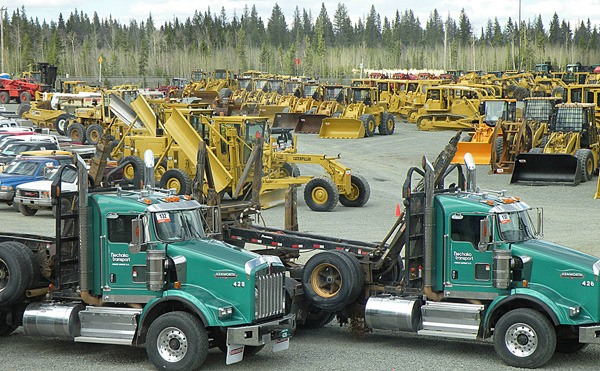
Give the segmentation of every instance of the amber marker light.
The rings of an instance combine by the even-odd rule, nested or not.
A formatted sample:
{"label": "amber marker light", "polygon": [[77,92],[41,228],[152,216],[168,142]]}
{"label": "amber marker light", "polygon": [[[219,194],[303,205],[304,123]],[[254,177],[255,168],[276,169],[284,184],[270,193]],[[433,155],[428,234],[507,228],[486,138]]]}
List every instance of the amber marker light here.
{"label": "amber marker light", "polygon": [[528,280],[522,280],[522,287],[527,288],[529,283]]}
{"label": "amber marker light", "polygon": [[181,287],[181,282],[179,281],[175,281],[173,285],[174,288],[176,289],[180,289]]}

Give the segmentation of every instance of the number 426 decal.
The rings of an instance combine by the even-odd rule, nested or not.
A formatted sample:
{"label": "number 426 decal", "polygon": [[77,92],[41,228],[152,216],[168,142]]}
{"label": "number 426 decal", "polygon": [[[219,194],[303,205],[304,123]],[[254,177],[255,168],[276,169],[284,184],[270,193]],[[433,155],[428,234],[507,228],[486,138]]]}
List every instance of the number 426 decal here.
{"label": "number 426 decal", "polygon": [[594,287],[595,285],[596,284],[592,281],[582,281],[581,285],[585,287]]}

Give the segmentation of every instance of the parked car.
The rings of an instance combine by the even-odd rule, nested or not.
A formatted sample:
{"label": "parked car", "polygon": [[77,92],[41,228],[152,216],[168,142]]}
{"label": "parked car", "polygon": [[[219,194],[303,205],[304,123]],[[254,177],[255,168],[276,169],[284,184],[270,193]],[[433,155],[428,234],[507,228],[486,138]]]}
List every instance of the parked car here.
{"label": "parked car", "polygon": [[5,171],[0,173],[0,202],[4,202],[13,206],[18,212],[18,207],[13,203],[16,187],[20,184],[42,179],[50,169],[58,167],[63,164],[72,163],[72,157],[63,155],[52,155],[54,156],[32,157],[27,157],[16,159],[6,166]]}
{"label": "parked car", "polygon": [[[14,202],[21,213],[26,216],[31,216],[36,214],[39,209],[46,209],[55,211],[51,202],[51,186],[54,178],[57,174],[58,168],[47,173],[45,177],[41,180],[31,182],[23,183],[16,187]],[[67,167],[62,176],[63,181],[61,187],[62,191],[77,191],[77,172],[71,167]]]}
{"label": "parked car", "polygon": [[16,156],[23,152],[27,151],[40,150],[56,150],[60,149],[58,144],[48,141],[18,141],[8,145],[7,147],[0,152],[0,166],[4,166],[11,161],[16,158]]}

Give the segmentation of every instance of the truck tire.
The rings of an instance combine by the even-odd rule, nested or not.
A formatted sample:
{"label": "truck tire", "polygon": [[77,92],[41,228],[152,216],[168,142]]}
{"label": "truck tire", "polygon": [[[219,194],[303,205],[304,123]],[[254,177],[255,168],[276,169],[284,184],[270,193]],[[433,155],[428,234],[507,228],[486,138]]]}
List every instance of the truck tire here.
{"label": "truck tire", "polygon": [[86,139],[85,134],[86,133],[85,128],[82,124],[75,122],[73,122],[68,125],[67,129],[66,134],[72,141],[76,142],[80,142],[84,145],[86,143]]}
{"label": "truck tire", "polygon": [[195,316],[187,312],[178,311],[163,314],[156,319],[150,326],[148,330],[146,345],[147,354],[150,360],[157,369],[172,370],[196,370],[204,363],[207,357],[209,349],[209,342],[208,333],[199,319]]}
{"label": "truck tire", "polygon": [[539,312],[529,308],[520,308],[509,311],[501,317],[495,326],[493,340],[496,352],[501,359],[507,364],[514,367],[531,368],[535,368],[540,367],[547,363],[554,354],[557,342],[555,329],[549,319]]}
{"label": "truck tire", "polygon": [[371,137],[373,136],[375,131],[376,125],[375,117],[371,114],[364,114],[360,116],[360,120],[363,124],[365,129],[365,137]]}
{"label": "truck tire", "polygon": [[346,251],[342,250],[334,250],[333,253],[341,255],[344,259],[352,265],[354,270],[353,275],[357,280],[358,284],[354,286],[355,290],[352,294],[353,297],[358,297],[361,293],[363,289],[364,285],[364,272],[358,259],[352,254]]}
{"label": "truck tire", "polygon": [[10,101],[10,96],[8,92],[4,91],[0,92],[0,104],[8,104]]}
{"label": "truck tire", "polygon": [[282,170],[286,177],[296,177],[300,176],[300,171],[297,165],[296,164],[284,163],[282,167]]}
{"label": "truck tire", "polygon": [[19,204],[18,207],[19,207],[19,211],[22,215],[27,216],[32,216],[36,214],[38,210],[39,209],[29,207],[29,206],[23,204]]}
{"label": "truck tire", "polygon": [[6,336],[10,334],[15,331],[15,330],[19,327],[10,325],[7,323],[7,319],[8,313],[6,312],[0,312],[0,337]]}
{"label": "truck tire", "polygon": [[24,91],[19,94],[19,99],[20,103],[24,104],[25,103],[30,103],[32,99],[32,95],[28,92],[26,91]]}
{"label": "truck tire", "polygon": [[176,190],[176,194],[181,195],[186,194],[190,194],[192,190],[192,181],[189,175],[180,169],[170,169],[164,173],[160,180],[160,187],[164,189],[169,189],[173,188]]}
{"label": "truck tire", "polygon": [[86,135],[85,135],[87,143],[91,145],[96,145],[99,141],[103,133],[104,129],[100,124],[92,124],[87,127],[86,131]]}
{"label": "truck tire", "polygon": [[33,281],[33,265],[32,260],[25,251],[21,249],[18,245],[23,245],[18,243],[10,241],[0,243],[0,302],[5,306],[9,306],[23,298],[25,294],[26,289],[30,286]]}
{"label": "truck tire", "polygon": [[305,186],[304,191],[304,198],[306,203],[311,210],[321,212],[329,212],[335,207],[339,199],[339,192],[334,182],[328,178],[320,177],[311,179]]}
{"label": "truck tire", "polygon": [[313,305],[309,305],[307,316],[303,322],[298,322],[297,327],[301,329],[315,329],[320,328],[330,323],[336,317],[335,314],[316,307]]}
{"label": "truck tire", "polygon": [[384,135],[390,135],[394,133],[395,129],[395,119],[393,115],[387,112],[383,112],[382,115],[381,122],[378,127],[379,134]]}
{"label": "truck tire", "polygon": [[17,116],[20,118],[22,118],[24,114],[30,110],[31,106],[29,103],[22,103],[24,104],[20,104],[17,111]]}
{"label": "truck tire", "polygon": [[311,257],[306,264],[303,271],[303,280],[302,284],[308,301],[318,308],[331,312],[336,312],[343,309],[357,298],[357,291],[360,291],[360,287],[363,283],[362,277],[356,275],[355,265],[342,255],[331,251],[324,251]]}
{"label": "truck tire", "polygon": [[137,188],[144,179],[144,173],[145,169],[143,160],[138,157],[134,156],[125,156],[118,160],[118,164],[120,165],[124,163],[128,163],[123,167],[123,181],[127,184],[133,185]]}
{"label": "truck tire", "polygon": [[591,180],[595,171],[594,160],[593,154],[591,150],[587,149],[580,149],[576,151],[575,155],[577,159],[578,170],[581,174],[581,181],[586,182]]}
{"label": "truck tire", "polygon": [[345,195],[341,194],[339,196],[339,201],[343,206],[350,207],[361,207],[366,204],[370,197],[370,187],[367,181],[363,176],[359,175],[351,174],[351,190],[350,194]]}
{"label": "truck tire", "polygon": [[65,113],[58,116],[55,121],[55,128],[60,135],[66,135],[66,131],[69,124],[71,120],[71,116]]}

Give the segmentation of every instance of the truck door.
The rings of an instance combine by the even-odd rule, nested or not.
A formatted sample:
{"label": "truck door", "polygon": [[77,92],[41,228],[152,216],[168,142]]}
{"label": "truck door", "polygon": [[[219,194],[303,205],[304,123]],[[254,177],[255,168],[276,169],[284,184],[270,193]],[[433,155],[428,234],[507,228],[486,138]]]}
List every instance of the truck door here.
{"label": "truck door", "polygon": [[136,214],[128,214],[108,213],[104,220],[105,239],[103,257],[102,286],[104,290],[103,296],[115,296],[115,302],[119,298],[124,302],[145,302],[148,300],[142,300],[148,296],[155,297],[153,293],[146,288],[146,251],[134,252],[129,251],[129,245],[132,235],[131,230],[132,220],[139,216]]}
{"label": "truck door", "polygon": [[480,237],[480,221],[486,216],[482,214],[472,215],[457,213],[453,213],[448,218],[446,225],[447,230],[446,235],[446,259],[445,282],[449,283],[447,290],[463,292],[458,297],[481,297],[481,292],[492,289],[492,264],[493,262],[492,251],[481,251],[477,248]]}

